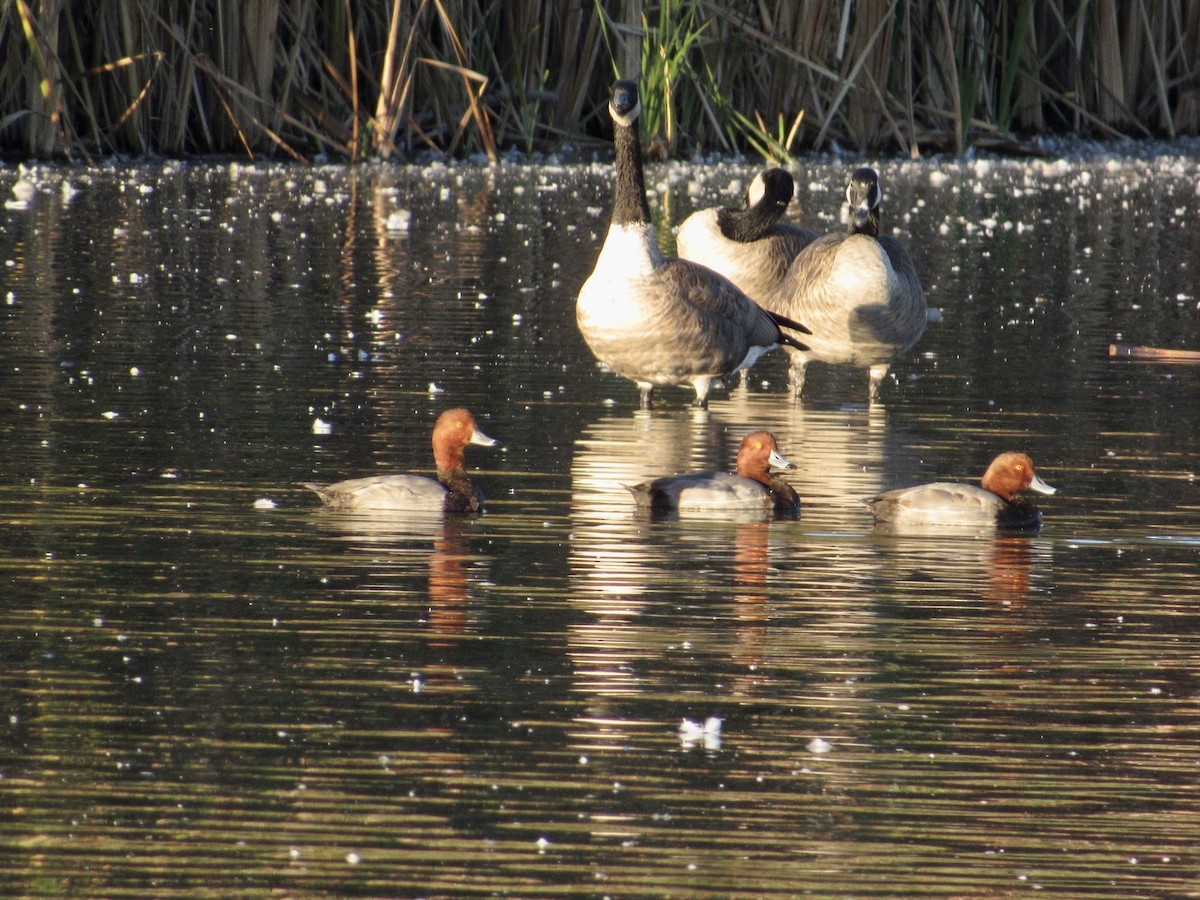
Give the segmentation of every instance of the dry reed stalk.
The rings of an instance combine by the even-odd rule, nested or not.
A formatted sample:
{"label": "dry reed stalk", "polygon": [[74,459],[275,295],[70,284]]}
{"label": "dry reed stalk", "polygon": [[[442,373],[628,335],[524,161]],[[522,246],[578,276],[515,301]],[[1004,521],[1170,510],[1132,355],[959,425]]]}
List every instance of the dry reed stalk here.
{"label": "dry reed stalk", "polygon": [[[899,0],[859,0],[855,5],[852,28],[847,29],[848,17],[844,17],[839,32],[839,57],[842,63],[842,84],[831,111],[835,113],[844,107],[844,122],[852,144],[860,149],[877,145],[881,136],[880,119],[885,113],[885,103],[877,85],[887,83],[890,58],[889,48]],[[843,8],[848,11],[851,5],[847,2]]]}
{"label": "dry reed stalk", "polygon": [[[1148,50],[1147,54],[1153,74],[1153,93],[1157,101],[1156,116],[1161,128],[1165,129],[1172,140],[1176,136],[1168,96],[1162,56],[1167,39],[1164,31],[1165,17],[1157,15],[1153,16],[1147,11],[1145,0],[1139,0],[1136,4],[1141,26],[1145,29]],[[1161,10],[1161,4],[1156,4],[1156,10]]]}
{"label": "dry reed stalk", "polygon": [[[478,149],[495,158],[500,146],[544,147],[564,138],[608,135],[601,112],[610,75],[637,73],[646,22],[665,35],[673,23],[660,21],[663,9],[674,9],[677,22],[695,16],[697,39],[680,52],[657,86],[669,147],[694,141],[702,149],[756,149],[770,153],[842,142],[868,150],[927,141],[959,150],[1010,129],[1073,129],[1102,136],[1195,134],[1200,128],[1200,4],[1190,0],[823,0],[781,5],[762,0],[597,0],[569,5],[546,0],[237,0],[15,0],[0,4],[0,147],[38,157],[91,152],[305,152],[321,147],[349,157],[409,155],[422,144],[450,154]],[[809,126],[797,135],[787,133],[798,120]]]}
{"label": "dry reed stalk", "polygon": [[[161,128],[159,135],[159,146],[165,151],[178,154],[183,152],[188,145],[189,135],[194,124],[211,140],[211,134],[207,122],[202,115],[198,115],[197,105],[194,101],[200,93],[199,76],[191,53],[181,52],[178,56],[171,81],[167,88],[162,108],[159,113]],[[184,48],[195,46],[199,25],[194,5],[189,4],[183,17],[178,17],[170,24],[157,17],[158,30],[167,35],[177,35],[179,47]],[[164,45],[171,39],[165,36]]]}
{"label": "dry reed stalk", "polygon": [[[349,89],[349,96],[351,107],[351,121],[350,154],[351,161],[356,161],[359,150],[359,125],[360,121],[359,106],[357,45],[353,29],[347,29],[346,33],[349,75],[350,80]],[[350,0],[344,0],[343,6],[347,22],[351,20],[353,15]]]}
{"label": "dry reed stalk", "polygon": [[37,17],[25,0],[16,0],[15,7],[34,68],[34,72],[26,74],[26,97],[28,116],[24,118],[27,151],[36,156],[50,156],[61,146],[68,150],[67,132],[68,120],[62,96],[63,78],[56,38],[63,6],[59,0],[50,0],[39,5]]}
{"label": "dry reed stalk", "polygon": [[218,0],[220,28],[216,32],[218,40],[214,62],[220,78],[227,89],[237,85],[243,89],[222,92],[221,101],[229,116],[226,126],[232,129],[249,155],[260,142],[262,132],[275,132],[268,120],[264,120],[273,108],[271,97],[279,11],[277,0],[245,0],[229,3]]}
{"label": "dry reed stalk", "polygon": [[[361,124],[353,119],[347,125],[347,118],[361,115],[357,96],[351,94],[354,88],[348,77],[362,78],[365,73],[361,69],[351,73],[346,73],[353,46],[355,58],[361,58],[361,39],[348,20],[332,12],[332,20],[321,21],[313,9],[310,15],[302,15],[293,27],[294,34],[303,35],[290,55],[289,68],[296,72],[293,115],[302,122],[304,132],[316,137],[316,146],[325,146],[350,159],[356,159],[361,149],[355,142]],[[328,54],[315,37],[318,33],[326,35]],[[372,87],[377,97],[381,92],[379,85],[374,83]],[[344,49],[348,55],[343,59],[338,54]],[[340,5],[334,10],[344,10]]]}
{"label": "dry reed stalk", "polygon": [[1194,350],[1155,347],[1117,343],[1111,343],[1107,351],[1110,357],[1132,358],[1174,362],[1200,363],[1200,351]]}
{"label": "dry reed stalk", "polygon": [[1094,15],[1094,68],[1097,88],[1095,100],[1097,116],[1106,122],[1116,125],[1122,124],[1126,118],[1121,39],[1116,0],[1096,0]]}
{"label": "dry reed stalk", "polygon": [[1039,49],[1038,31],[1035,25],[1036,18],[1031,16],[1029,25],[1023,37],[1020,54],[1020,69],[1016,82],[1017,93],[1014,99],[1014,119],[1023,129],[1036,133],[1044,132],[1045,122],[1043,106],[1042,83],[1040,75],[1043,67]]}
{"label": "dry reed stalk", "polygon": [[557,35],[555,65],[551,72],[551,83],[556,85],[556,101],[550,109],[550,130],[558,133],[574,132],[579,126],[590,98],[592,83],[605,77],[598,64],[603,44],[602,21],[598,15],[586,15],[584,6],[573,4],[562,5],[550,4],[551,15],[562,23],[555,29],[548,23],[547,33]]}
{"label": "dry reed stalk", "polygon": [[[458,62],[454,65],[434,59],[427,58],[423,60],[426,64],[456,72],[463,78],[463,87],[467,98],[468,110],[464,112],[449,149],[451,153],[457,146],[468,118],[474,120],[482,147],[491,163],[497,160],[497,147],[488,112],[481,99],[488,84],[488,77],[471,69],[469,56],[455,26],[455,20],[447,13],[446,0],[434,0],[446,36]],[[471,81],[478,85],[477,89],[471,88]]]}
{"label": "dry reed stalk", "polygon": [[423,22],[428,4],[427,0],[422,0],[412,14],[402,54],[397,58],[402,17],[401,10],[402,0],[393,0],[388,35],[375,111],[372,138],[374,155],[380,158],[387,158],[396,153],[396,138],[400,123],[410,100],[413,81],[412,61],[419,23]]}
{"label": "dry reed stalk", "polygon": [[[736,119],[741,110],[747,110],[769,119],[780,117],[793,122],[802,114],[805,122],[826,120],[828,92],[836,87],[838,74],[815,60],[822,53],[828,4],[815,4],[805,13],[784,4],[776,12],[759,7],[757,18],[752,19],[726,7],[716,0],[708,0],[707,11],[719,24],[718,36],[707,46],[708,67],[731,109],[725,114]],[[736,134],[741,130],[726,126],[717,128],[718,133]],[[730,47],[737,47],[740,53],[730,53]],[[751,137],[745,137],[746,142],[753,143]]]}
{"label": "dry reed stalk", "polygon": [[903,95],[905,99],[904,118],[906,129],[906,136],[908,155],[912,160],[920,156],[919,144],[917,140],[913,101],[914,81],[913,31],[912,26],[912,5],[906,5],[904,12],[904,62],[905,81]]}
{"label": "dry reed stalk", "polygon": [[948,114],[954,124],[954,144],[956,154],[962,154],[965,129],[963,110],[963,90],[960,80],[960,71],[955,48],[956,39],[947,0],[937,0],[937,14],[942,30],[934,33],[935,51],[941,50],[935,61],[935,67],[939,73],[946,92],[946,98],[949,102]]}
{"label": "dry reed stalk", "polygon": [[620,77],[630,77],[636,73],[640,75],[640,45],[643,33],[643,23],[645,19],[645,10],[642,0],[620,0],[614,20],[617,24],[618,33],[625,35],[626,39],[619,43],[614,54],[615,73]]}
{"label": "dry reed stalk", "polygon": [[1175,59],[1175,73],[1174,81],[1178,91],[1174,114],[1177,130],[1185,134],[1196,134],[1200,129],[1200,4],[1186,0],[1179,0],[1175,7],[1175,18],[1180,24],[1178,30],[1179,37],[1178,52]]}

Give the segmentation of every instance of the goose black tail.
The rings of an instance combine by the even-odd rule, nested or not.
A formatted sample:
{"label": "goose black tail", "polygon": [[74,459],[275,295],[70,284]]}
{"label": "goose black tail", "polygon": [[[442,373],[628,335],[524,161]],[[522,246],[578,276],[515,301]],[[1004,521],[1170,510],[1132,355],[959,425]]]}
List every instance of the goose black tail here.
{"label": "goose black tail", "polygon": [[781,338],[780,343],[788,345],[803,351],[808,351],[810,347],[791,334],[782,330],[785,328],[805,334],[812,334],[811,330],[806,326],[796,321],[777,313],[768,313],[780,328]]}

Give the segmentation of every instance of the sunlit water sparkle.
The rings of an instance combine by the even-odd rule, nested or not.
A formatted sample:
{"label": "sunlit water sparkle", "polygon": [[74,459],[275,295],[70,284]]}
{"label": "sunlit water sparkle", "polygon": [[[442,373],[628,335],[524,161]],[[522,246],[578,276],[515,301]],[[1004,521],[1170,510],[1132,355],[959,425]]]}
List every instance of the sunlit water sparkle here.
{"label": "sunlit water sparkle", "polygon": [[[0,171],[0,193],[21,181],[33,189],[0,228],[0,516],[6,589],[0,597],[0,790],[8,889],[22,896],[984,896],[1159,897],[1195,891],[1200,863],[1196,575],[1200,561],[1200,367],[1108,358],[1109,342],[1200,349],[1195,242],[1200,164],[1187,147],[1156,155],[883,164],[886,226],[907,242],[941,321],[894,368],[879,405],[866,406],[864,373],[814,368],[802,405],[787,398],[785,359],[770,355],[701,413],[668,388],[653,411],[636,409],[637,389],[596,366],[574,327],[574,299],[605,231],[610,173],[607,164],[333,168],[193,165]],[[1047,525],[1036,535],[892,534],[873,528],[862,497],[924,479],[974,480],[997,450],[1028,449],[1059,494],[1041,500]],[[469,449],[467,466],[490,500],[480,519],[330,515],[296,482],[431,468],[427,435],[438,412],[467,405],[504,450]],[[623,485],[678,471],[729,466],[742,434],[761,427],[776,433],[805,506],[798,521],[639,518]],[[735,202],[753,166],[667,164],[649,170],[660,243],[694,207]],[[818,161],[797,177],[802,221],[833,230],[847,164]]]}

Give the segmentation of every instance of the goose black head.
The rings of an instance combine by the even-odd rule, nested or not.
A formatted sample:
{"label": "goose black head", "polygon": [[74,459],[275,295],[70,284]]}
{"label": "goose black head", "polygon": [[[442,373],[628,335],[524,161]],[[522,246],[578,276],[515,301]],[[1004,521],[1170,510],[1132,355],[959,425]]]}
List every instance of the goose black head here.
{"label": "goose black head", "polygon": [[774,167],[756,175],[747,191],[746,206],[748,208],[763,204],[777,207],[785,212],[794,195],[794,182],[792,177],[784,168]]}
{"label": "goose black head", "polygon": [[630,80],[618,80],[611,86],[609,110],[614,122],[619,125],[630,126],[636,121],[641,111],[640,97],[637,82]]}
{"label": "goose black head", "polygon": [[752,243],[768,236],[783,217],[794,195],[794,183],[790,174],[784,169],[776,167],[757,174],[747,190],[744,208],[722,208],[717,211],[716,217],[718,228],[727,239],[743,243]]}
{"label": "goose black head", "polygon": [[846,190],[846,196],[851,212],[851,233],[862,233],[874,236],[878,233],[882,194],[877,173],[869,167],[861,167],[852,174]]}

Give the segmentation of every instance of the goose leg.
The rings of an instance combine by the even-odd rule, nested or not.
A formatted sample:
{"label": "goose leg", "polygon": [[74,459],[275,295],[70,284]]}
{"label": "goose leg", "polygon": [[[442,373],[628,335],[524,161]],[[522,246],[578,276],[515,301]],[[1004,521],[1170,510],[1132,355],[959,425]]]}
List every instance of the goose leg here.
{"label": "goose leg", "polygon": [[793,357],[788,374],[788,381],[792,395],[794,400],[799,400],[802,394],[805,382],[806,370],[806,361],[801,358]]}
{"label": "goose leg", "polygon": [[869,375],[869,399],[872,403],[878,400],[881,383],[886,376],[889,368],[889,364],[878,364],[870,366]]}

